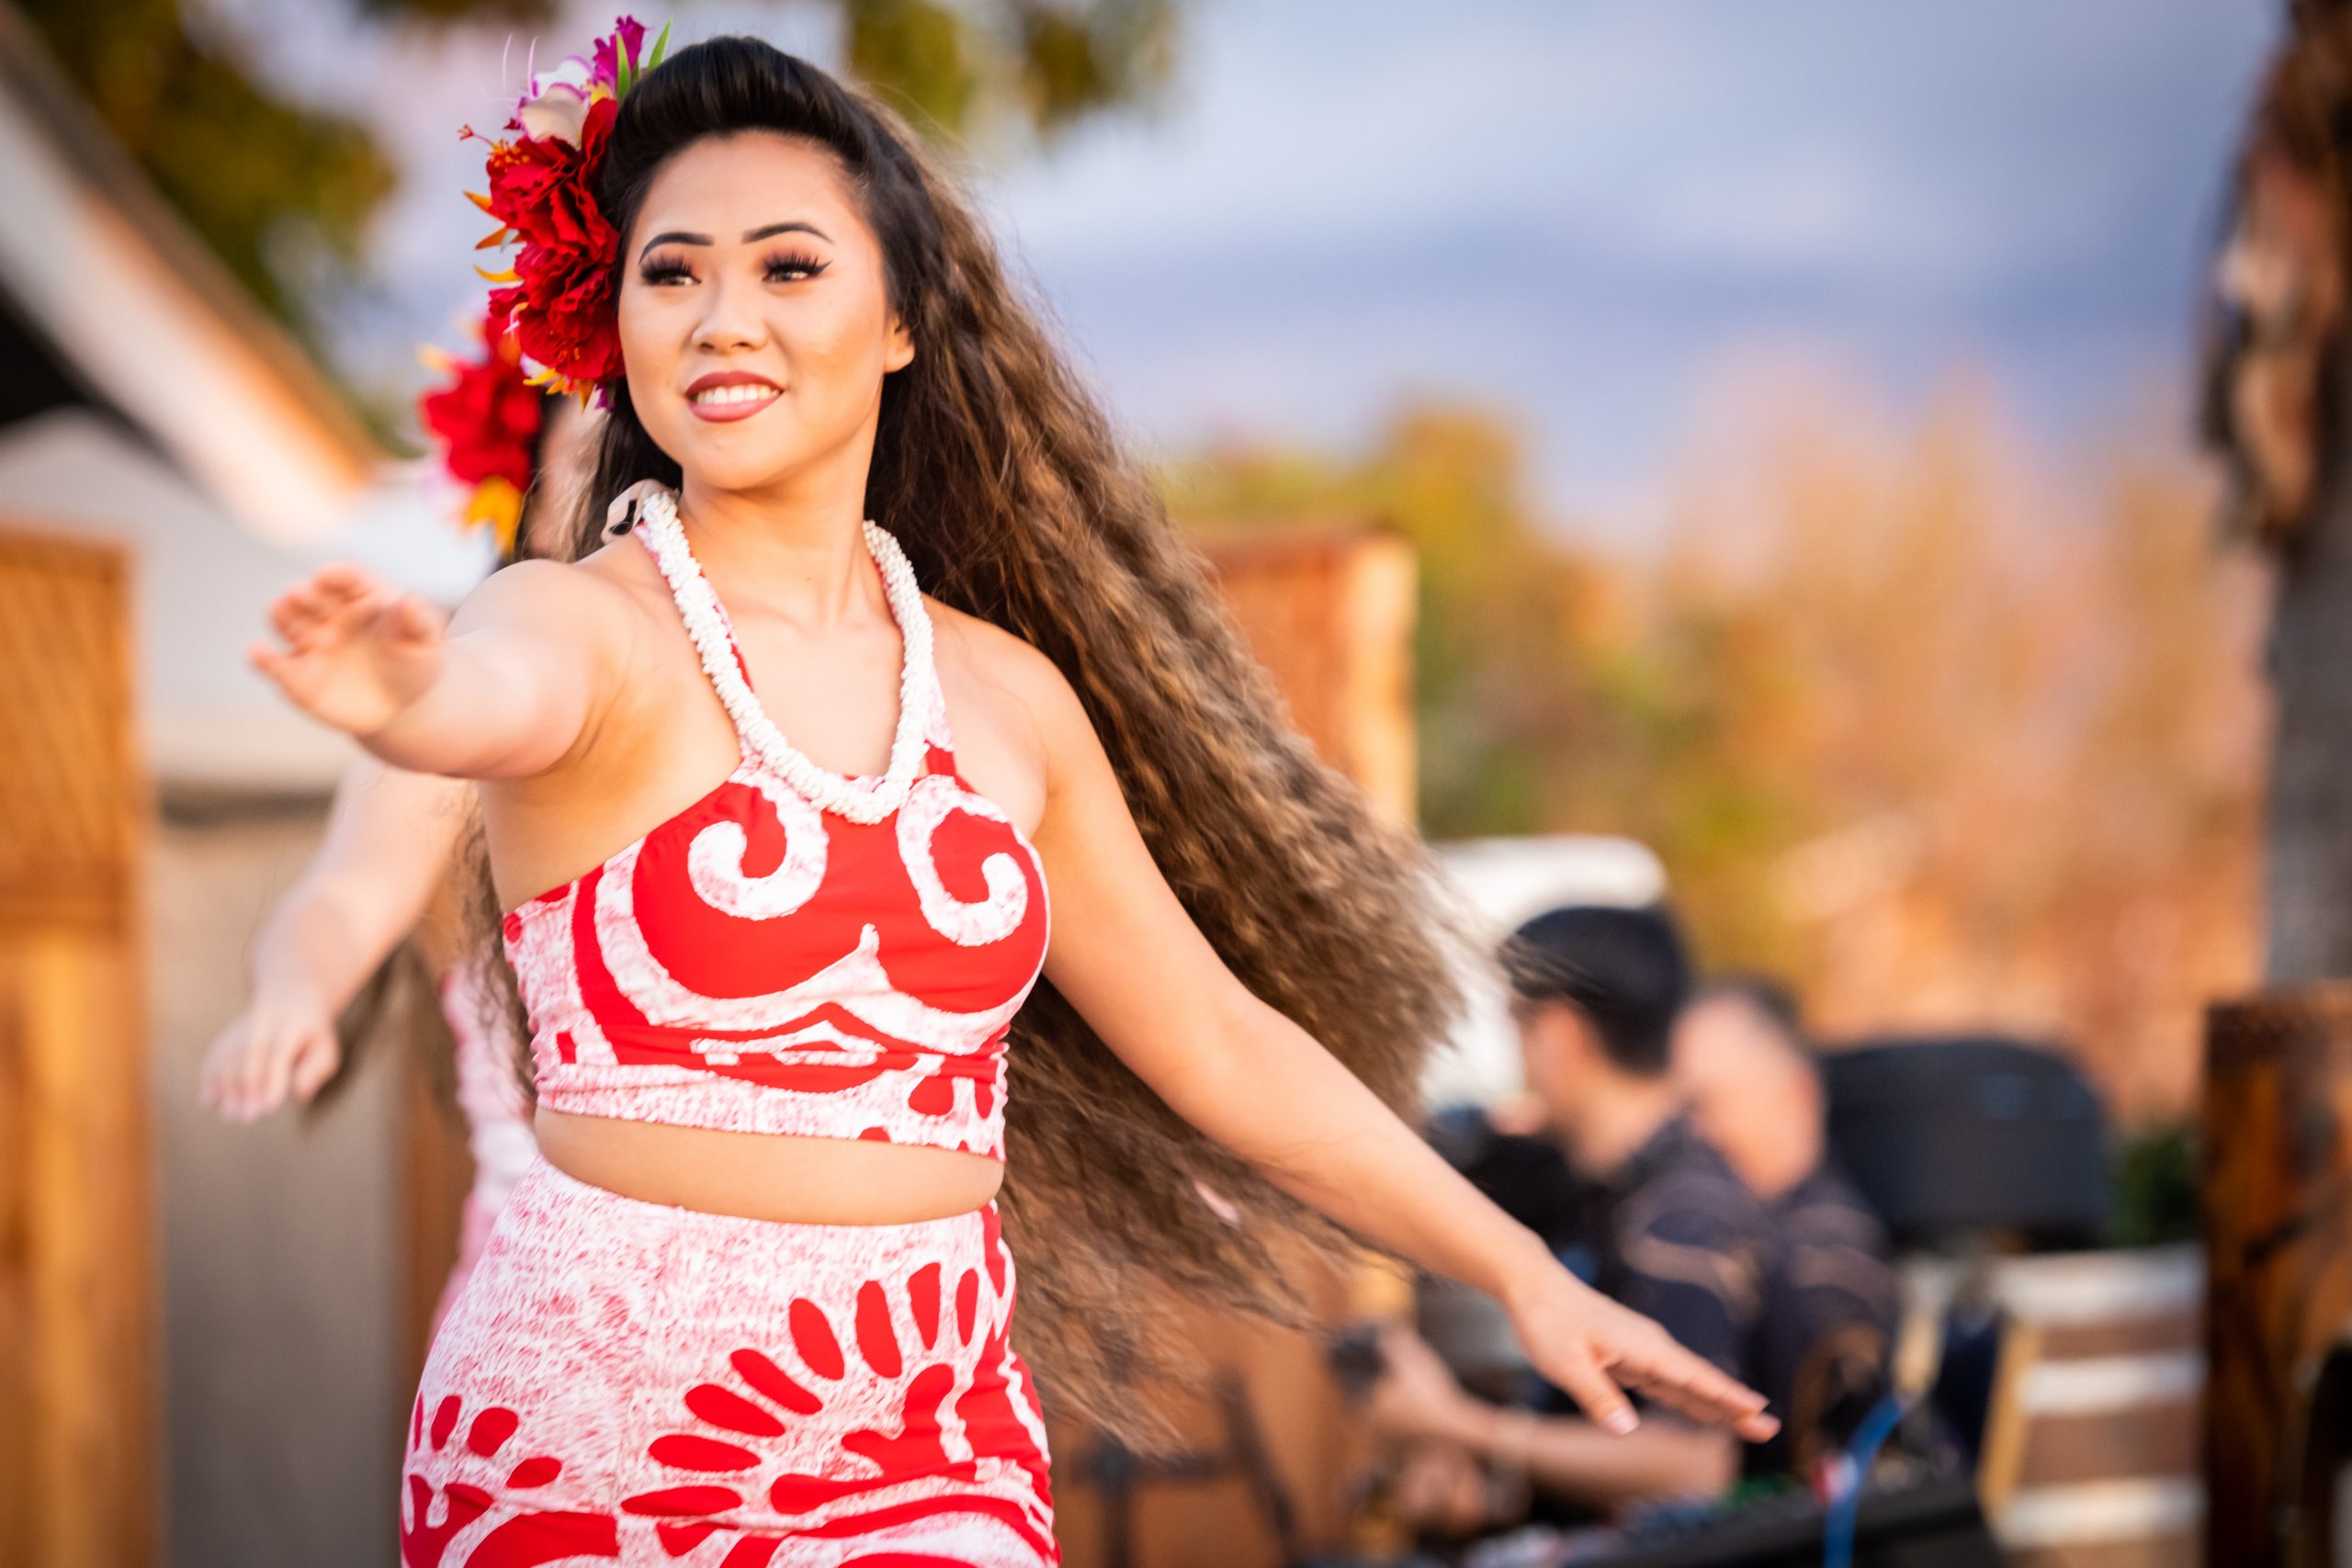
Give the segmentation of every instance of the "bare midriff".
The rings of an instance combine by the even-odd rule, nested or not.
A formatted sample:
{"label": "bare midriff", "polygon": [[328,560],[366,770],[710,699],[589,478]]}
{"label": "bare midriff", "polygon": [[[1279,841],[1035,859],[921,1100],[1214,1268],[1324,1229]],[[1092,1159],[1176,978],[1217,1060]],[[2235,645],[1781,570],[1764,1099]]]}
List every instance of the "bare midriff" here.
{"label": "bare midriff", "polygon": [[715,1130],[579,1115],[540,1109],[534,1115],[540,1152],[553,1167],[576,1179],[636,1200],[718,1214],[776,1222],[831,1224],[892,1224],[950,1217],[980,1208],[995,1198],[1004,1169],[996,1158],[955,1150],[855,1140]]}

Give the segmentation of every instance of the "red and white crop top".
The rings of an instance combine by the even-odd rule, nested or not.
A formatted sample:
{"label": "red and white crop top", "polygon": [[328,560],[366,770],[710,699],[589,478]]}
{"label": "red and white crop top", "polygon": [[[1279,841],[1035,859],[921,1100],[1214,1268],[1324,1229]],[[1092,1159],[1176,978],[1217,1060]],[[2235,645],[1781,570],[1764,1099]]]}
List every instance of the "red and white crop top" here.
{"label": "red and white crop top", "polygon": [[659,562],[715,687],[736,724],[742,761],[716,789],[572,882],[536,897],[505,916],[503,934],[530,1017],[538,1103],[555,1111],[697,1127],[947,1147],[1002,1158],[1006,1031],[1040,974],[1050,923],[1046,890],[1036,852],[1002,812],[958,776],[922,597],[895,540],[869,522],[865,533],[905,646],[898,734],[888,773],[851,777],[819,769],[789,747],[760,708],[727,617],[687,547],[670,491],[648,480],[614,503]]}

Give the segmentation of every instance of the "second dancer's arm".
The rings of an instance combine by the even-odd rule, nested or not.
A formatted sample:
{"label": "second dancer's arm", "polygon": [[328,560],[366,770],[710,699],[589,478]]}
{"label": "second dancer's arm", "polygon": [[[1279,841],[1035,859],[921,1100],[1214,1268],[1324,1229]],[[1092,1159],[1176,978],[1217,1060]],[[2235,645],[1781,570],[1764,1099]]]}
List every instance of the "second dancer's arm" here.
{"label": "second dancer's arm", "polygon": [[251,989],[246,1006],[215,1041],[198,1074],[198,1099],[233,1120],[250,1121],[277,1108],[289,1096],[307,1101],[332,1078],[343,1063],[334,1018],[423,917],[451,861],[469,807],[470,786],[456,781],[411,773],[365,756],[351,762],[337,786],[324,837],[310,865],[279,902],[256,936],[250,954]]}

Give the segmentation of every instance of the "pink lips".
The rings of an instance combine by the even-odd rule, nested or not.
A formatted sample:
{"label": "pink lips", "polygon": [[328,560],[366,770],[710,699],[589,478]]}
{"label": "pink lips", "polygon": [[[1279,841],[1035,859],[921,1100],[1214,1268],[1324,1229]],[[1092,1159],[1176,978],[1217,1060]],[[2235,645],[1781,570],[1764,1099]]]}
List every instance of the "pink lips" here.
{"label": "pink lips", "polygon": [[[745,419],[771,405],[781,394],[781,389],[768,378],[747,371],[712,372],[695,379],[685,390],[689,407],[696,416],[707,422],[723,423]],[[765,395],[736,400],[707,402],[696,400],[700,393],[716,388],[750,387],[764,389]]]}

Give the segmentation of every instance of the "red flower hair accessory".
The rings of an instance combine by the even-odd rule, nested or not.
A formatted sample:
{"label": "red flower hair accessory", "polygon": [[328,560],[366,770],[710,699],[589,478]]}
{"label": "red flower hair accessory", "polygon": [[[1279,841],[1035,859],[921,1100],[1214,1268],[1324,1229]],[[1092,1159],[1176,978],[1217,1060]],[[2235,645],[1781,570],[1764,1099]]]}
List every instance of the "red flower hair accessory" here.
{"label": "red flower hair accessory", "polygon": [[427,363],[451,379],[419,398],[420,422],[442,447],[444,466],[452,477],[471,487],[464,522],[492,527],[502,558],[513,556],[524,496],[534,478],[535,456],[544,415],[545,395],[524,370],[518,343],[494,314],[481,327],[482,351],[478,358],[461,360],[434,348],[424,351]]}
{"label": "red flower hair accessory", "polygon": [[488,141],[488,192],[469,197],[501,224],[477,249],[512,243],[520,246],[508,271],[481,275],[499,286],[489,298],[492,337],[512,333],[531,383],[586,397],[621,376],[622,365],[616,318],[617,236],[597,205],[595,176],[618,101],[665,56],[668,26],[645,51],[643,25],[624,16],[608,37],[595,42],[591,59],[571,57],[548,73],[532,75],[504,139]]}

